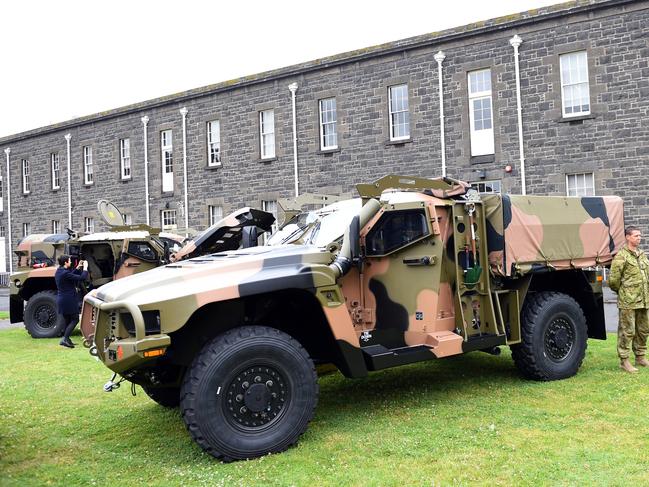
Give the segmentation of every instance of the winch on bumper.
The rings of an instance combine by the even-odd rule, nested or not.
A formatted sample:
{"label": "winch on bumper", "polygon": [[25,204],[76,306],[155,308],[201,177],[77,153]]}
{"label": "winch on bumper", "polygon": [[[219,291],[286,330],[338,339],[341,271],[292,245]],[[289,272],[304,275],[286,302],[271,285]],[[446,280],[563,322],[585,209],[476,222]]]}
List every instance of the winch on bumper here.
{"label": "winch on bumper", "polygon": [[[84,299],[82,315],[82,329],[86,335],[88,329],[94,328],[94,335],[92,339],[96,348],[96,354],[105,365],[115,372],[120,373],[155,359],[163,355],[171,342],[169,335],[161,333],[148,334],[143,313],[138,306],[128,301],[105,302],[93,295],[89,294]],[[132,321],[132,332],[126,337],[119,336],[118,330],[127,331],[121,317],[129,317],[128,321]],[[93,323],[86,323],[91,319]],[[86,336],[87,340],[91,337]]]}

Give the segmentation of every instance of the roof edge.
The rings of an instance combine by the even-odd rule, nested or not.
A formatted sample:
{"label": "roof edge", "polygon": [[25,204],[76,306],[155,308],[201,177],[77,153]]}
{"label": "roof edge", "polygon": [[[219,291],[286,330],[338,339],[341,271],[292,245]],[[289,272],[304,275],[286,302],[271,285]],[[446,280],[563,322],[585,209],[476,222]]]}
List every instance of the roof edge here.
{"label": "roof edge", "polygon": [[463,25],[438,32],[429,33],[333,55],[327,57],[229,80],[108,110],[7,136],[0,137],[0,145],[23,140],[93,123],[102,120],[106,120],[200,97],[306,73],[321,69],[328,68],[431,45],[503,30],[560,17],[638,2],[638,0],[573,0],[567,2]]}

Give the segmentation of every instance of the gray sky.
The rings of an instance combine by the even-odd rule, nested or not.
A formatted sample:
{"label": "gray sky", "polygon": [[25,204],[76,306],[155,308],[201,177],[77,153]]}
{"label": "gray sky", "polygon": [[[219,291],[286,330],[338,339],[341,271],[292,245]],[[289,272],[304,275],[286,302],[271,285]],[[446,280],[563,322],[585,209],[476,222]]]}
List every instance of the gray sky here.
{"label": "gray sky", "polygon": [[5,1],[0,2],[0,51],[2,55],[0,74],[0,137],[185,90],[356,49],[558,3],[554,0],[517,0],[393,1],[375,0],[369,1],[331,0],[320,2],[277,0],[239,2],[146,0],[76,1]]}

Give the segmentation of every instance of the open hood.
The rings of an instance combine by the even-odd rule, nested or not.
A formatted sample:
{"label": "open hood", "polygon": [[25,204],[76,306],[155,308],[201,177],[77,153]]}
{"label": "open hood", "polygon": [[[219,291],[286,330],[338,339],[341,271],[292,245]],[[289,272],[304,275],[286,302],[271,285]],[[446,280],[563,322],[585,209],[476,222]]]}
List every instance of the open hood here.
{"label": "open hood", "polygon": [[276,218],[271,213],[246,207],[228,215],[205,230],[183,246],[172,258],[173,262],[202,255],[225,251],[238,249],[241,243],[244,227],[256,227],[261,232],[269,231]]}

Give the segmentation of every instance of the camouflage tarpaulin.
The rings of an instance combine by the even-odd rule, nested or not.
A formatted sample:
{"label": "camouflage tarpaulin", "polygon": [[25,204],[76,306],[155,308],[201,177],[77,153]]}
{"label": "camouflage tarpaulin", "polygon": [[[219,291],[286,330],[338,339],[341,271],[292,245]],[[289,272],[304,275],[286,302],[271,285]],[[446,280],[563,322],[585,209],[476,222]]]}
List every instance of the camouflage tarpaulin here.
{"label": "camouflage tarpaulin", "polygon": [[527,273],[538,270],[581,268],[610,264],[613,256],[624,244],[623,203],[621,198],[615,196],[593,197],[549,197],[510,195],[491,195],[484,198],[488,222],[490,268],[495,274],[508,276]]}

